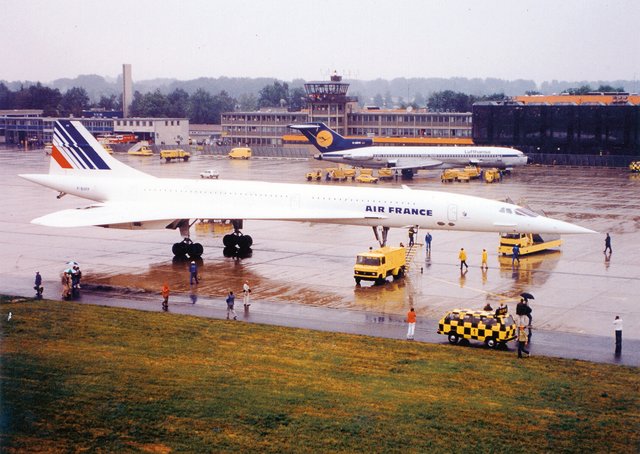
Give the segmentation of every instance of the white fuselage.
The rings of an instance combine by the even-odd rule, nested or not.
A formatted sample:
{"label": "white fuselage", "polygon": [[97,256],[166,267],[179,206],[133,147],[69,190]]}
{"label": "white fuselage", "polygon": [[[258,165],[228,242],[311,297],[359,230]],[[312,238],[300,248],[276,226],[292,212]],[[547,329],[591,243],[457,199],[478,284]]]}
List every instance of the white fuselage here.
{"label": "white fuselage", "polygon": [[526,165],[528,159],[521,151],[509,148],[499,147],[485,147],[467,146],[463,147],[443,146],[420,147],[376,146],[366,147],[341,151],[326,152],[316,156],[316,159],[352,165],[362,167],[381,168],[385,167],[407,169],[445,168],[462,167],[469,165],[476,165],[482,167],[491,167],[506,168]]}
{"label": "white fuselage", "polygon": [[[117,208],[121,204],[136,213],[122,213],[137,220],[135,228],[157,228],[164,220],[187,219],[259,219],[319,222],[341,224],[393,227],[417,226],[428,229],[531,233],[586,233],[591,231],[572,224],[544,217],[512,204],[465,195],[433,191],[402,189],[368,188],[345,186],[325,186],[247,181],[173,179],[158,178],[113,177],[74,175],[21,175],[26,179],[62,192],[99,202]],[[46,225],[70,226],[83,224],[73,221],[73,215],[58,216],[54,213],[34,221]],[[88,222],[84,224],[118,227],[118,222]]]}

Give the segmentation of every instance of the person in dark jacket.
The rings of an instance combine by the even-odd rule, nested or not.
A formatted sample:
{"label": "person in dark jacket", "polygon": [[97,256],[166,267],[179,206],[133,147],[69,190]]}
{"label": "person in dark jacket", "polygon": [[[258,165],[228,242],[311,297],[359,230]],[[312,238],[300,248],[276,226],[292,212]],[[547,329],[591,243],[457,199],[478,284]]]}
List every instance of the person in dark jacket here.
{"label": "person in dark jacket", "polygon": [[36,290],[36,298],[41,298],[43,293],[42,280],[42,278],[38,270],[36,273],[34,283],[34,290]]}
{"label": "person in dark jacket", "polygon": [[190,273],[190,285],[193,285],[195,280],[195,284],[199,284],[198,274],[198,270],[197,265],[195,261],[191,261],[189,269]]}
{"label": "person in dark jacket", "polygon": [[605,247],[604,252],[606,255],[607,249],[611,255],[612,252],[611,243],[611,238],[609,234],[610,233],[607,233],[605,239]]}

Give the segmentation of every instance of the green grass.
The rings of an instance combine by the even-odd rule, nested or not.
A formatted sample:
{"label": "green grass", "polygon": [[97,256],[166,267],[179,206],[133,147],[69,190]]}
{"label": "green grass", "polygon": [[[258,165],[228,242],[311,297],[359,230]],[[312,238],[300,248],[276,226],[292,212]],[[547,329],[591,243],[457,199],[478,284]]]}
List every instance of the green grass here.
{"label": "green grass", "polygon": [[[0,300],[1,384],[0,451],[9,453],[78,451],[127,452],[459,452],[638,452],[640,445],[640,374],[637,368],[539,357],[519,361],[513,352],[424,344],[209,319],[60,302],[5,298]],[[6,321],[7,312],[13,311],[13,320]]]}

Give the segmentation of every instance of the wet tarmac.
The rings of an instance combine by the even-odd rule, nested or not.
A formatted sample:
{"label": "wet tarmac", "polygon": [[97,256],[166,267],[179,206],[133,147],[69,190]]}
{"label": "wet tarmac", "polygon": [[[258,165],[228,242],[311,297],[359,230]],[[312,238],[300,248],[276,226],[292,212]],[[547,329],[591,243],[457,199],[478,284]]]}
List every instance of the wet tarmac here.
{"label": "wet tarmac", "polygon": [[[55,211],[84,205],[88,202],[68,195],[57,201],[55,192],[17,178],[18,173],[47,173],[49,160],[42,151],[1,151],[0,174],[5,188],[0,199],[3,261],[0,265],[3,293],[29,295],[36,269],[44,276],[45,297],[56,298],[60,295],[59,274],[69,260],[80,261],[87,287],[82,300],[88,300],[91,292],[120,299],[122,292],[99,293],[98,286],[158,293],[164,280],[188,304],[190,294],[198,298],[197,306],[206,301],[221,301],[229,289],[239,292],[245,279],[250,283],[255,301],[263,305],[258,321],[278,323],[282,318],[301,321],[290,325],[340,330],[341,320],[354,320],[355,332],[384,335],[387,330],[402,338],[402,318],[411,305],[416,308],[426,340],[443,341],[434,332],[438,318],[447,310],[456,307],[482,308],[488,301],[494,306],[503,300],[513,307],[522,290],[533,294],[534,326],[553,354],[554,345],[568,357],[640,365],[640,208],[637,203],[640,178],[621,169],[529,167],[517,170],[498,185],[479,182],[442,184],[437,171],[419,174],[412,182],[380,182],[385,187],[407,184],[412,188],[461,192],[494,199],[510,198],[517,202],[525,201],[535,209],[543,209],[550,216],[596,230],[603,234],[565,236],[561,250],[523,258],[519,267],[497,254],[498,236],[491,233],[433,231],[432,254],[427,257],[421,245],[406,279],[380,286],[354,286],[352,271],[355,254],[376,245],[370,228],[282,222],[246,221],[243,231],[255,239],[250,258],[224,257],[220,232],[211,232],[208,225],[192,229],[192,238],[206,247],[200,266],[201,283],[190,288],[187,261],[173,261],[170,245],[181,239],[176,231],[129,231],[94,228],[56,229],[29,224],[30,219]],[[218,168],[222,179],[250,179],[304,183],[304,172],[318,167],[318,162],[296,159],[258,159],[235,161],[213,156],[198,155],[188,162],[165,163],[156,158],[132,157],[122,153],[116,157],[134,167],[160,177],[197,178],[202,169]],[[613,320],[616,314],[624,320],[624,348],[622,358],[613,358]],[[461,275],[456,254],[461,246],[469,252],[469,271]],[[408,242],[406,230],[391,229],[389,243]],[[483,273],[479,267],[482,247],[489,251],[489,270]],[[612,235],[613,255],[603,255],[605,231]],[[155,305],[155,299],[140,298],[138,306]],[[317,185],[358,183],[308,182]],[[380,319],[393,328],[381,328]],[[579,356],[571,356],[572,351],[585,352]]]}

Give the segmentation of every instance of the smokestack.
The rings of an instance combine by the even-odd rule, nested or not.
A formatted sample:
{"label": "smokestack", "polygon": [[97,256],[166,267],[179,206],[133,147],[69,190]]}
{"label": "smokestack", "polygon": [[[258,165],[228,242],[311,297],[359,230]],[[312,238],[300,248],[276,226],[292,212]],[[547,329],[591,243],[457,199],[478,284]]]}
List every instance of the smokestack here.
{"label": "smokestack", "polygon": [[123,64],[123,93],[122,97],[123,115],[124,119],[129,117],[129,109],[132,102],[132,81],[131,64]]}

